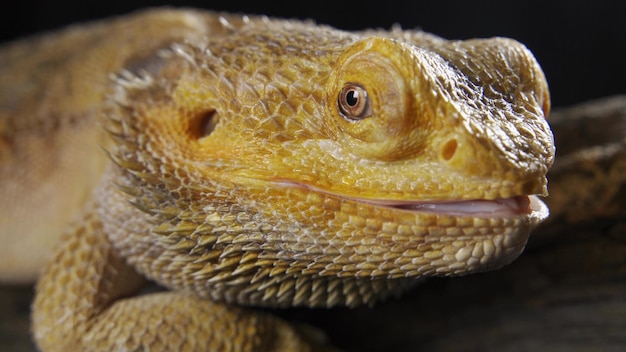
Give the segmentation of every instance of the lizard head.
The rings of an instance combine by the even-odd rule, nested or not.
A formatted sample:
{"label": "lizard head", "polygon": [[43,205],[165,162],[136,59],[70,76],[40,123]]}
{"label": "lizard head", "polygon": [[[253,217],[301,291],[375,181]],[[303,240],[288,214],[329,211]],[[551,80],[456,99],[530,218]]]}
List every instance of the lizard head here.
{"label": "lizard head", "polygon": [[[404,279],[432,275],[455,275],[497,268],[514,260],[523,250],[531,228],[547,216],[547,209],[535,195],[547,195],[546,174],[554,158],[553,138],[545,118],[550,107],[545,77],[531,53],[519,43],[508,39],[448,41],[419,32],[402,31],[350,33],[292,22],[244,21],[229,34],[201,44],[177,44],[144,62],[141,77],[121,77],[116,83],[106,124],[116,139],[109,150],[119,169],[116,182],[150,219],[152,235],[163,239],[163,247],[196,269],[182,280],[162,280],[166,286],[207,287],[199,293],[240,303],[274,305],[322,305],[370,303],[373,297]],[[142,270],[155,279],[161,277],[147,266]]]}

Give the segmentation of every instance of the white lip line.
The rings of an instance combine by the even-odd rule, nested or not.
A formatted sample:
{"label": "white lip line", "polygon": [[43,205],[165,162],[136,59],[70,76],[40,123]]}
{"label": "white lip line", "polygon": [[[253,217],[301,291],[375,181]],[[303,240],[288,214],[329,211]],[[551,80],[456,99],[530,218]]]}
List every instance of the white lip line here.
{"label": "white lip line", "polygon": [[440,201],[382,200],[344,196],[328,192],[318,188],[298,183],[287,181],[280,181],[279,184],[291,187],[303,188],[320,193],[329,195],[343,199],[360,203],[402,211],[413,213],[426,213],[456,216],[489,217],[504,217],[527,216],[542,210],[539,204],[541,203],[535,195],[524,195],[507,198],[503,198],[490,200],[482,199]]}
{"label": "white lip line", "polygon": [[533,196],[519,196],[507,198],[488,200],[480,199],[453,201],[394,201],[382,200],[380,201],[360,198],[344,197],[348,199],[358,202],[412,212],[418,212],[462,216],[509,216],[526,215],[533,211],[529,197]]}

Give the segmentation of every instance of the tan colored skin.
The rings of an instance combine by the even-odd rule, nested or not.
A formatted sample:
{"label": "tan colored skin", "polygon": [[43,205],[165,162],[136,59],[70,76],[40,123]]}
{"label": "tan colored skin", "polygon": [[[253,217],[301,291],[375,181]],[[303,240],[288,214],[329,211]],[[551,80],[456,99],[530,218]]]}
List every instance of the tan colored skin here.
{"label": "tan colored skin", "polygon": [[[310,342],[280,319],[239,306],[310,307],[369,304],[426,276],[459,275],[501,267],[516,258],[524,247],[531,228],[547,216],[547,208],[531,194],[546,195],[546,173],[555,157],[553,139],[545,118],[550,106],[544,75],[530,52],[517,42],[507,39],[448,41],[420,32],[395,30],[349,33],[306,23],[218,15],[201,11],[156,10],[13,44],[0,50],[0,131],[1,227],[0,240],[17,245],[1,251],[3,280],[31,279],[42,264],[28,256],[42,237],[53,243],[65,232],[63,243],[41,275],[33,310],[33,332],[41,350],[307,350]],[[468,201],[493,208],[495,199],[507,199],[521,208],[515,211],[469,213]],[[171,289],[164,293],[136,295],[146,278]],[[360,95],[356,108],[343,104],[355,86]],[[49,245],[36,258],[46,258]]]}

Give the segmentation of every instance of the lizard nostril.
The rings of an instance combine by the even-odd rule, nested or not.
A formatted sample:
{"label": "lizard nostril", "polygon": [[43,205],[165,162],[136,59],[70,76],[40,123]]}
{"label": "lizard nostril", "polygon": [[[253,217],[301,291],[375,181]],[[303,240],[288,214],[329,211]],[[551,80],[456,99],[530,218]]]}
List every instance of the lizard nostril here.
{"label": "lizard nostril", "polygon": [[443,159],[443,160],[448,161],[453,158],[456,152],[458,145],[458,143],[456,139],[451,139],[446,142],[443,146],[440,154]]}
{"label": "lizard nostril", "polygon": [[208,110],[197,114],[191,126],[191,134],[194,138],[199,139],[208,136],[213,132],[217,125],[219,121],[219,114],[214,110]]}

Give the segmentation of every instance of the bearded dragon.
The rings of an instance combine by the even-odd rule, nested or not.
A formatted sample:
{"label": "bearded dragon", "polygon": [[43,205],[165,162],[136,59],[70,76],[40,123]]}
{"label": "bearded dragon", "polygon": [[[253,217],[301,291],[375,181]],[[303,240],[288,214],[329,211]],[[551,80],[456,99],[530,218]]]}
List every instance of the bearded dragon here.
{"label": "bearded dragon", "polygon": [[[548,216],[547,207],[536,197],[547,195],[546,174],[554,159],[554,141],[546,119],[550,106],[546,79],[531,52],[515,40],[501,38],[449,41],[424,32],[395,29],[346,32],[310,23],[190,10],[157,9],[15,42],[0,49],[0,239],[1,277],[4,282],[34,280],[40,274],[33,309],[33,334],[40,349],[47,351],[78,350],[224,350],[305,350],[315,347],[310,338],[281,319],[252,307],[325,307],[367,305],[414,285],[419,278],[468,274],[498,268],[511,262],[522,252],[531,229]],[[148,279],[168,288],[167,292],[138,294]]]}

